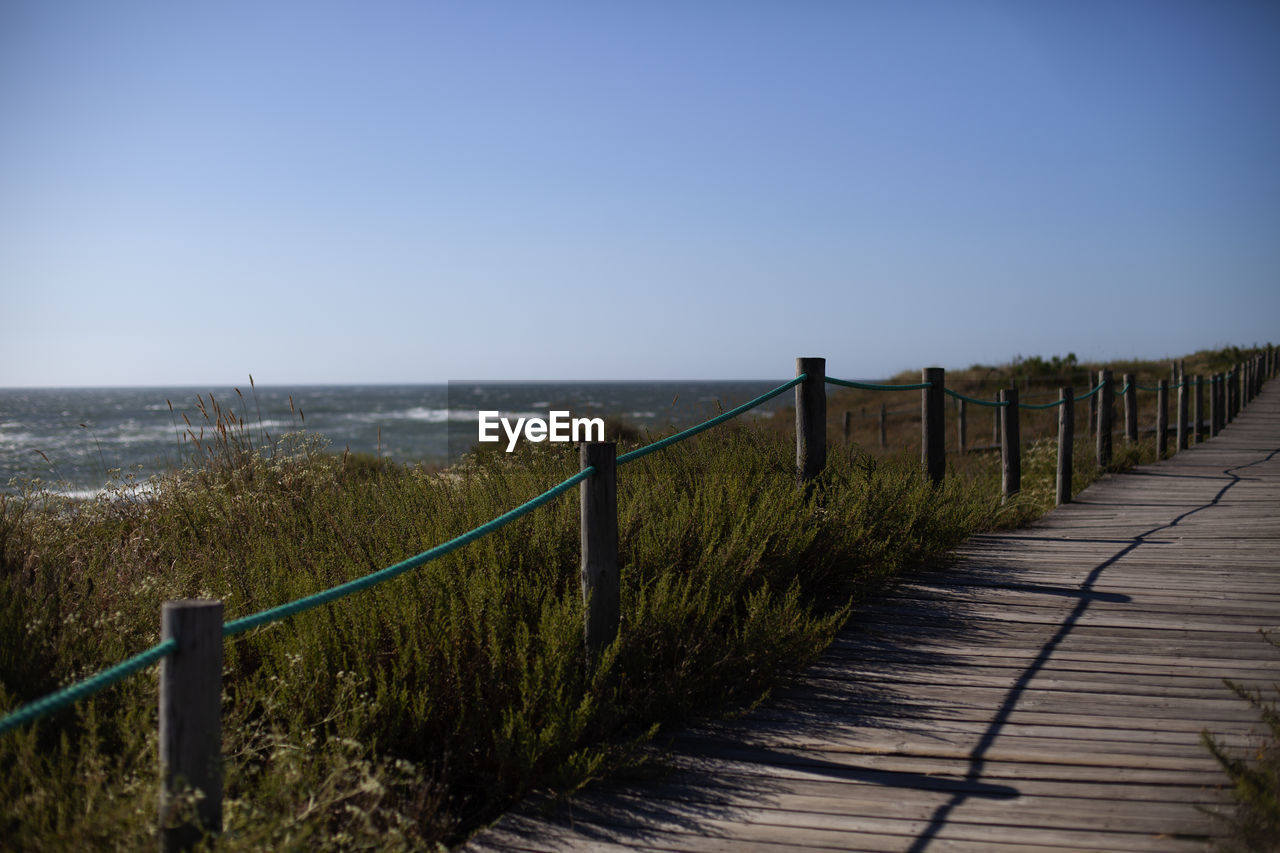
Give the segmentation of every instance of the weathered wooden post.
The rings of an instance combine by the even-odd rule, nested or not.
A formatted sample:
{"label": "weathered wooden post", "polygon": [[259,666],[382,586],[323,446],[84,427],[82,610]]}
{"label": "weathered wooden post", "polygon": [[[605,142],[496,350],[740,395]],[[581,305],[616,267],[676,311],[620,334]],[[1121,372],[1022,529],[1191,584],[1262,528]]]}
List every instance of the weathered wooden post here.
{"label": "weathered wooden post", "polygon": [[852,412],[846,409],[843,413],[843,444],[847,446],[850,442],[851,436],[851,430]]}
{"label": "weathered wooden post", "polygon": [[1124,374],[1124,381],[1125,385],[1124,392],[1125,434],[1127,442],[1136,443],[1138,439],[1137,394],[1137,383],[1135,374]]}
{"label": "weathered wooden post", "polygon": [[1222,424],[1224,405],[1222,395],[1223,384],[1219,373],[1213,373],[1210,378],[1210,436],[1215,437],[1219,434]]}
{"label": "weathered wooden post", "polygon": [[1233,422],[1237,416],[1239,411],[1239,366],[1238,364],[1226,375],[1227,382],[1228,398],[1226,407],[1228,422]]}
{"label": "weathered wooden post", "polygon": [[618,538],[616,484],[616,444],[612,442],[591,442],[580,445],[580,470],[591,466],[595,472],[580,483],[580,534],[581,550],[580,575],[584,607],[584,633],[586,658],[589,668],[593,666],[602,650],[616,638],[620,620],[620,576],[618,564]]}
{"label": "weathered wooden post", "polygon": [[1098,394],[1094,393],[1089,398],[1089,429],[1091,437],[1096,434],[1098,423],[1098,409],[1099,405]]}
{"label": "weathered wooden post", "polygon": [[1195,391],[1194,406],[1194,427],[1192,431],[1193,440],[1197,443],[1204,442],[1206,433],[1204,421],[1205,415],[1205,398],[1203,377],[1197,374],[1194,378]]}
{"label": "weathered wooden post", "polygon": [[967,445],[967,408],[966,401],[962,399],[957,399],[957,430],[958,452],[962,455],[966,453]]}
{"label": "weathered wooden post", "polygon": [[1060,391],[1059,422],[1058,429],[1058,457],[1056,486],[1058,506],[1072,501],[1072,485],[1074,438],[1074,392],[1072,387],[1062,387]]}
{"label": "weathered wooden post", "polygon": [[1190,398],[1188,383],[1184,374],[1178,384],[1177,413],[1177,451],[1188,450],[1189,397]]}
{"label": "weathered wooden post", "polygon": [[999,391],[999,401],[1005,404],[998,410],[1001,416],[1003,438],[1001,446],[1003,492],[1006,499],[1020,492],[1021,471],[1020,458],[1020,435],[1018,402],[1019,396],[1016,386]]}
{"label": "weathered wooden post", "polygon": [[1157,459],[1166,459],[1168,444],[1168,402],[1169,380],[1161,379],[1158,386],[1157,411]]}
{"label": "weathered wooden post", "polygon": [[922,417],[922,465],[927,476],[934,484],[940,484],[945,476],[945,370],[940,367],[931,367],[922,369],[922,384],[929,384],[928,388],[923,389],[921,393]]}
{"label": "weathered wooden post", "polygon": [[887,448],[887,407],[885,403],[882,403],[879,411],[879,445],[882,450]]}
{"label": "weathered wooden post", "polygon": [[1234,419],[1233,406],[1234,394],[1231,371],[1223,372],[1223,428]]}
{"label": "weathered wooden post", "polygon": [[[999,406],[993,409],[993,445],[997,447],[1002,446],[1002,433],[1001,429],[1003,417],[1002,410]],[[998,389],[994,398],[997,403],[1002,399]]]}
{"label": "weathered wooden post", "polygon": [[1104,469],[1108,467],[1112,458],[1112,425],[1114,406],[1114,389],[1112,385],[1112,370],[1102,369],[1098,374],[1098,379],[1101,390],[1093,396],[1101,398],[1098,405],[1098,416],[1096,450],[1098,468]]}
{"label": "weathered wooden post", "polygon": [[1232,372],[1229,371],[1223,374],[1224,390],[1224,426],[1234,420],[1234,385]]}
{"label": "weathered wooden post", "polygon": [[806,379],[795,387],[797,480],[801,488],[809,489],[811,482],[824,468],[826,463],[826,419],[825,358],[813,357],[801,357],[796,360],[797,376],[806,375]]}
{"label": "weathered wooden post", "polygon": [[[206,834],[217,835],[222,829],[221,689],[223,604],[220,600],[184,599],[163,602],[161,638],[176,640],[177,649],[161,661],[159,677],[159,758],[161,782],[158,810],[160,846],[163,853],[191,850]],[[194,822],[178,823],[183,791],[197,791]]]}

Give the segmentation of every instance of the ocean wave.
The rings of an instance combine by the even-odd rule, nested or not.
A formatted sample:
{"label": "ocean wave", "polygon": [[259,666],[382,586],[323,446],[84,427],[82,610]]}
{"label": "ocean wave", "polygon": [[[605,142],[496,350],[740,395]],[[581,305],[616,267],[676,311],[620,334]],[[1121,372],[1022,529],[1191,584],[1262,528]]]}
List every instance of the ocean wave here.
{"label": "ocean wave", "polygon": [[420,407],[416,407],[398,414],[404,419],[436,423],[445,423],[452,419],[454,413],[448,409]]}

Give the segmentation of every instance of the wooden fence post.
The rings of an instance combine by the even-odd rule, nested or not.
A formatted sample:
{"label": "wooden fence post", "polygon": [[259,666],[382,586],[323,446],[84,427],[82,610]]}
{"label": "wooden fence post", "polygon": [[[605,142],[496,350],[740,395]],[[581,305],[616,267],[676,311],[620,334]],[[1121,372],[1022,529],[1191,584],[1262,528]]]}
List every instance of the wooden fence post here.
{"label": "wooden fence post", "polygon": [[847,446],[850,442],[851,436],[851,430],[852,412],[846,409],[843,413],[843,444]]}
{"label": "wooden fence post", "polygon": [[1104,469],[1109,466],[1112,458],[1112,429],[1114,406],[1114,390],[1112,386],[1112,370],[1103,369],[1098,372],[1098,379],[1101,389],[1094,397],[1099,397],[1096,451],[1098,468]]}
{"label": "wooden fence post", "polygon": [[[1095,435],[1098,423],[1098,411],[1099,405],[1098,394],[1092,394],[1089,398],[1089,430],[1091,436]],[[1091,375],[1088,379],[1092,380]]]}
{"label": "wooden fence post", "polygon": [[1006,499],[1020,492],[1021,471],[1020,456],[1020,434],[1018,401],[1019,395],[1016,386],[999,391],[999,400],[1007,404],[997,409],[1001,416],[1003,438],[1001,446],[1003,492]]}
{"label": "wooden fence post", "polygon": [[1210,376],[1210,421],[1209,425],[1211,437],[1215,437],[1220,433],[1224,406],[1222,396],[1222,387],[1221,374],[1215,373]]}
{"label": "wooden fence post", "polygon": [[825,358],[815,357],[801,357],[796,359],[797,376],[806,374],[807,378],[795,387],[797,483],[803,488],[808,489],[812,480],[824,469],[826,462],[826,419]]}
{"label": "wooden fence post", "polygon": [[1227,374],[1224,372],[1219,375],[1220,414],[1219,433],[1223,430],[1230,420],[1230,413],[1229,398],[1230,394]]}
{"label": "wooden fence post", "polygon": [[1188,383],[1184,374],[1181,378],[1178,386],[1177,407],[1177,423],[1176,428],[1177,452],[1188,449],[1188,435],[1189,405],[1190,399]]}
{"label": "wooden fence post", "polygon": [[616,638],[620,620],[620,580],[618,562],[618,540],[616,482],[616,444],[612,442],[584,442],[580,447],[580,470],[594,466],[595,472],[580,483],[580,538],[581,546],[580,575],[584,607],[584,643],[588,668],[592,667],[603,649]]}
{"label": "wooden fence post", "polygon": [[1230,419],[1230,411],[1229,400],[1230,394],[1229,385],[1226,372],[1220,373],[1220,418],[1219,431],[1225,428]]}
{"label": "wooden fence post", "polygon": [[957,430],[958,452],[962,455],[966,453],[967,445],[967,408],[966,401],[962,399],[957,399]]}
{"label": "wooden fence post", "polygon": [[882,402],[879,412],[879,445],[882,450],[887,449],[887,408],[886,404]]}
{"label": "wooden fence post", "polygon": [[1060,394],[1058,440],[1058,461],[1056,485],[1058,506],[1072,501],[1073,454],[1074,446],[1074,393],[1072,387],[1061,387]]}
{"label": "wooden fence post", "polygon": [[[998,447],[1002,445],[1002,432],[1001,430],[1003,418],[1002,409],[996,406],[993,410],[993,445]],[[995,397],[995,401],[998,402],[1002,399],[998,390]]]}
{"label": "wooden fence post", "polygon": [[929,383],[930,387],[922,390],[922,465],[926,474],[933,483],[937,484],[941,483],[945,475],[945,369],[938,367],[930,367],[922,369],[922,383]]}
{"label": "wooden fence post", "polygon": [[1203,377],[1197,373],[1194,377],[1195,394],[1193,404],[1193,427],[1191,433],[1191,442],[1196,443],[1203,442],[1205,437],[1205,427],[1204,423],[1205,413],[1205,398]]}
{"label": "wooden fence post", "polygon": [[[222,827],[221,689],[223,604],[218,600],[184,599],[163,602],[161,618],[161,639],[175,639],[178,649],[161,661],[159,677],[159,757],[161,784],[158,811],[160,846],[163,853],[191,850],[206,834],[218,835]],[[196,822],[176,824],[177,810],[183,801],[179,796],[183,790],[202,792],[195,804]]]}
{"label": "wooden fence post", "polygon": [[1244,387],[1244,362],[1237,364],[1234,380],[1236,395],[1235,415],[1238,416],[1244,407],[1244,399],[1243,395]]}
{"label": "wooden fence post", "polygon": [[1137,392],[1137,383],[1135,374],[1124,374],[1125,391],[1124,396],[1125,430],[1126,441],[1136,443],[1138,439]]}
{"label": "wooden fence post", "polygon": [[1158,386],[1157,411],[1157,459],[1166,459],[1168,444],[1168,402],[1169,380],[1161,379]]}
{"label": "wooden fence post", "polygon": [[1229,371],[1223,374],[1224,390],[1224,426],[1234,420],[1234,398],[1235,400],[1233,374]]}

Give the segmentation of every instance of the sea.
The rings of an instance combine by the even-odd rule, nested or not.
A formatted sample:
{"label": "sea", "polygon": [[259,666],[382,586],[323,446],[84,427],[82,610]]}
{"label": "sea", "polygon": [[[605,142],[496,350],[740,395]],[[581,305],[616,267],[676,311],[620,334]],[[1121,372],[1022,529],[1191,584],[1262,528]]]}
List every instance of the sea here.
{"label": "sea", "polygon": [[[128,480],[143,484],[164,471],[191,465],[194,438],[212,438],[215,406],[240,421],[255,446],[265,448],[300,433],[325,443],[331,451],[376,454],[399,463],[448,467],[476,442],[479,411],[496,411],[514,423],[517,417],[547,417],[551,410],[571,411],[575,417],[615,417],[632,424],[656,438],[707,419],[762,394],[787,380],[707,381],[463,382],[413,385],[308,385],[291,388],[271,386],[0,389],[0,492],[19,493],[34,486],[71,497],[91,497]],[[743,416],[768,417],[795,402],[792,393],[783,393]]]}

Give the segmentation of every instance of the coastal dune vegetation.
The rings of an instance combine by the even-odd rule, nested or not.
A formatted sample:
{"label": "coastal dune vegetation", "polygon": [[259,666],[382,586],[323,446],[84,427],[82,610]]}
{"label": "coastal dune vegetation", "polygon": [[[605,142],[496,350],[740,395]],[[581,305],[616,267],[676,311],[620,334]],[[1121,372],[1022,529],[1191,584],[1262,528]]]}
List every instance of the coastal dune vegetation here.
{"label": "coastal dune vegetation", "polygon": [[[218,849],[420,849],[456,843],[533,789],[567,792],[603,773],[644,767],[654,732],[703,716],[733,713],[756,703],[825,648],[855,606],[909,568],[938,558],[975,531],[1024,523],[1052,506],[1056,455],[1048,424],[1024,427],[1023,493],[1002,501],[996,453],[950,454],[948,478],[935,487],[920,472],[918,424],[904,417],[884,450],[869,436],[841,437],[840,412],[864,405],[862,392],[831,393],[828,464],[812,490],[798,490],[788,416],[735,421],[622,467],[617,476],[623,623],[618,637],[590,671],[584,664],[577,500],[567,495],[457,551],[371,589],[225,641],[223,676],[224,829]],[[0,712],[7,712],[157,643],[161,602],[179,598],[220,598],[229,620],[287,602],[390,565],[481,525],[578,471],[572,445],[524,445],[512,453],[480,453],[443,472],[402,465],[368,455],[329,452],[320,438],[301,433],[263,444],[244,423],[217,410],[204,412],[207,439],[192,442],[190,464],[145,485],[122,481],[94,500],[72,500],[38,489],[0,498]],[[135,849],[156,844],[156,677],[154,668],[0,739],[0,847],[11,849]],[[1117,446],[1112,470],[1155,458],[1154,438]],[[1075,488],[1097,476],[1087,430],[1077,431]],[[957,372],[956,381],[1009,383],[1015,366]],[[1187,373],[1227,368],[1232,353],[1189,356]],[[1167,374],[1167,364],[1134,364],[1145,380]]]}

